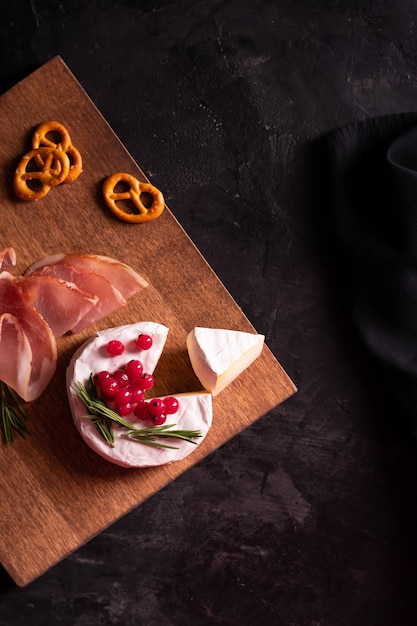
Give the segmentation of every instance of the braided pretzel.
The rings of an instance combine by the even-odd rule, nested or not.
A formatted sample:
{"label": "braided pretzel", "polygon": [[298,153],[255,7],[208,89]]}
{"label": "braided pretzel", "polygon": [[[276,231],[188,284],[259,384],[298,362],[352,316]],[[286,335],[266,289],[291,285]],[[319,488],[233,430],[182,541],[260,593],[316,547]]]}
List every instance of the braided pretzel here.
{"label": "braided pretzel", "polygon": [[[121,220],[132,223],[146,222],[154,219],[160,216],[164,209],[165,205],[163,194],[155,187],[149,183],[141,182],[132,175],[125,173],[115,173],[105,179],[103,186],[103,193],[105,202],[111,211]],[[128,212],[118,207],[117,202],[126,200],[133,204],[134,212]],[[122,181],[127,183],[129,187],[126,191],[115,192],[115,186]],[[150,194],[152,197],[152,204],[148,207],[144,204],[141,198],[142,194]]]}
{"label": "braided pretzel", "polygon": [[[82,171],[82,160],[81,155],[75,146],[73,145],[68,131],[64,125],[55,121],[46,121],[39,125],[35,130],[32,139],[32,148],[36,149],[40,147],[49,147],[58,149],[66,153],[70,160],[70,171],[64,182],[72,182],[78,178]],[[43,167],[40,161],[41,157],[39,155],[36,160],[39,167]],[[59,138],[57,142],[50,136],[55,133]]]}
{"label": "braided pretzel", "polygon": [[[67,178],[70,167],[70,162],[66,153],[58,149],[47,147],[43,147],[31,151],[24,155],[18,165],[14,175],[13,184],[16,195],[21,199],[25,201],[30,201],[37,200],[46,195],[51,188],[57,186]],[[37,156],[40,160],[42,166],[39,166]]]}

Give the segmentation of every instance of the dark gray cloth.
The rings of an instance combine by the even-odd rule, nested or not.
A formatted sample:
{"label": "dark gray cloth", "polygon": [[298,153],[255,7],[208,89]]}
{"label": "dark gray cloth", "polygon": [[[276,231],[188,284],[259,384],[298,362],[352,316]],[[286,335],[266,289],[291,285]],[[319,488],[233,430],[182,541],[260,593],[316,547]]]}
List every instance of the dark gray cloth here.
{"label": "dark gray cloth", "polygon": [[339,284],[354,325],[368,350],[382,366],[414,428],[417,423],[417,113],[407,113],[370,119],[336,129],[324,138],[321,147],[324,151],[326,167],[321,183],[327,194],[327,219],[330,225],[328,236],[333,237],[333,249]]}

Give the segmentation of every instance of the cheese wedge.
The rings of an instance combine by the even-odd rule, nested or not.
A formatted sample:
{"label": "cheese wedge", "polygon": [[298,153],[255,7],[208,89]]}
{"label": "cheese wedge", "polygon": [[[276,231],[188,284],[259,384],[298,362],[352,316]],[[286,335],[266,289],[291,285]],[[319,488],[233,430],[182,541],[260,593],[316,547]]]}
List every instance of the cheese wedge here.
{"label": "cheese wedge", "polygon": [[[150,322],[140,322],[134,324],[98,331],[94,337],[83,344],[74,354],[67,369],[66,382],[69,403],[74,423],[86,444],[100,456],[117,465],[128,468],[135,468],[156,466],[180,460],[192,453],[205,437],[212,423],[212,399],[208,392],[173,394],[179,401],[179,409],[177,413],[168,416],[165,425],[175,423],[174,430],[199,430],[201,435],[194,443],[173,439],[168,441],[169,445],[175,445],[177,449],[158,448],[145,445],[129,439],[126,435],[126,429],[114,425],[115,443],[111,446],[105,442],[90,419],[85,419],[86,409],[72,387],[78,382],[87,385],[91,373],[96,373],[102,370],[113,371],[124,366],[130,359],[138,359],[143,363],[144,372],[153,373],[163,350],[169,329],[163,325]],[[135,345],[135,339],[140,333],[151,335],[153,342],[151,349],[139,352]],[[107,342],[114,339],[121,341],[125,346],[125,352],[118,356],[109,356],[106,349]],[[137,428],[149,427],[151,423],[138,420],[132,412],[124,418]],[[147,391],[146,398],[152,397]]]}
{"label": "cheese wedge", "polygon": [[264,343],[265,335],[232,330],[196,327],[189,334],[187,338],[187,348],[192,367],[204,388],[214,396],[218,394],[232,382],[260,356]]}

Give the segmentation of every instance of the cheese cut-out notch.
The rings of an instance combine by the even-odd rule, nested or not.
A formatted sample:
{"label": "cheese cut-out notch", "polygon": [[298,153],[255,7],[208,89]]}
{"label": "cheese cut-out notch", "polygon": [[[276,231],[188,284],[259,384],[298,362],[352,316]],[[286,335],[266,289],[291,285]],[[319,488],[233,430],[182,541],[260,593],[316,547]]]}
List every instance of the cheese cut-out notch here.
{"label": "cheese cut-out notch", "polygon": [[264,345],[265,335],[232,330],[196,327],[187,336],[187,348],[192,367],[202,386],[215,397],[230,384],[260,356]]}

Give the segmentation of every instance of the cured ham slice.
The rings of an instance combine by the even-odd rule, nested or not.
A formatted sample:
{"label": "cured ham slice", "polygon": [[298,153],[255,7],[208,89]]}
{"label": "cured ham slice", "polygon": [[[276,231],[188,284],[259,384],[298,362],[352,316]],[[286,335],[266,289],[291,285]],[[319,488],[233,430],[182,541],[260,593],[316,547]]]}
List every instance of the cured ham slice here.
{"label": "cured ham slice", "polygon": [[23,394],[23,390],[28,388],[31,374],[32,351],[30,343],[17,318],[9,313],[3,313],[0,317],[0,355],[7,355],[7,358],[0,358],[0,379],[8,385],[17,391],[20,390],[19,395]]}
{"label": "cured ham slice", "polygon": [[13,271],[16,265],[16,253],[13,247],[8,247],[0,251],[0,271],[4,271],[3,270],[11,272]]}
{"label": "cured ham slice", "polygon": [[100,255],[78,254],[68,254],[62,253],[45,257],[29,267],[26,273],[29,275],[41,271],[47,266],[65,265],[70,266],[80,271],[84,271],[98,274],[106,278],[111,284],[115,285],[125,299],[130,298],[144,288],[148,286],[148,282],[129,266],[113,258]]}
{"label": "cured ham slice", "polygon": [[90,325],[112,313],[121,307],[126,305],[127,301],[122,295],[119,290],[104,277],[96,273],[78,270],[75,267],[63,264],[58,264],[54,265],[46,265],[30,276],[38,275],[43,276],[52,276],[65,281],[75,284],[80,290],[94,298],[98,298],[95,306],[88,311],[70,330],[74,333],[79,332]]}
{"label": "cured ham slice", "polygon": [[149,284],[130,267],[109,257],[94,255],[68,254],[58,254],[45,257],[29,267],[24,276],[46,275],[55,277],[74,284],[83,292],[98,299],[96,305],[87,312],[71,329],[72,333],[80,332],[88,326],[105,317],[127,304],[127,299],[139,292]]}
{"label": "cured ham slice", "polygon": [[16,393],[26,401],[31,401],[37,398],[44,390],[50,381],[56,369],[57,359],[57,348],[55,338],[49,326],[37,311],[26,300],[15,279],[9,272],[3,270],[0,274],[0,316],[1,324],[0,347],[0,378],[16,391]]}
{"label": "cured ham slice", "polygon": [[73,283],[48,275],[35,275],[33,276],[24,276],[17,279],[19,287],[27,300],[41,315],[50,327],[55,337],[59,337],[68,332],[98,304],[98,298],[82,291]]}

